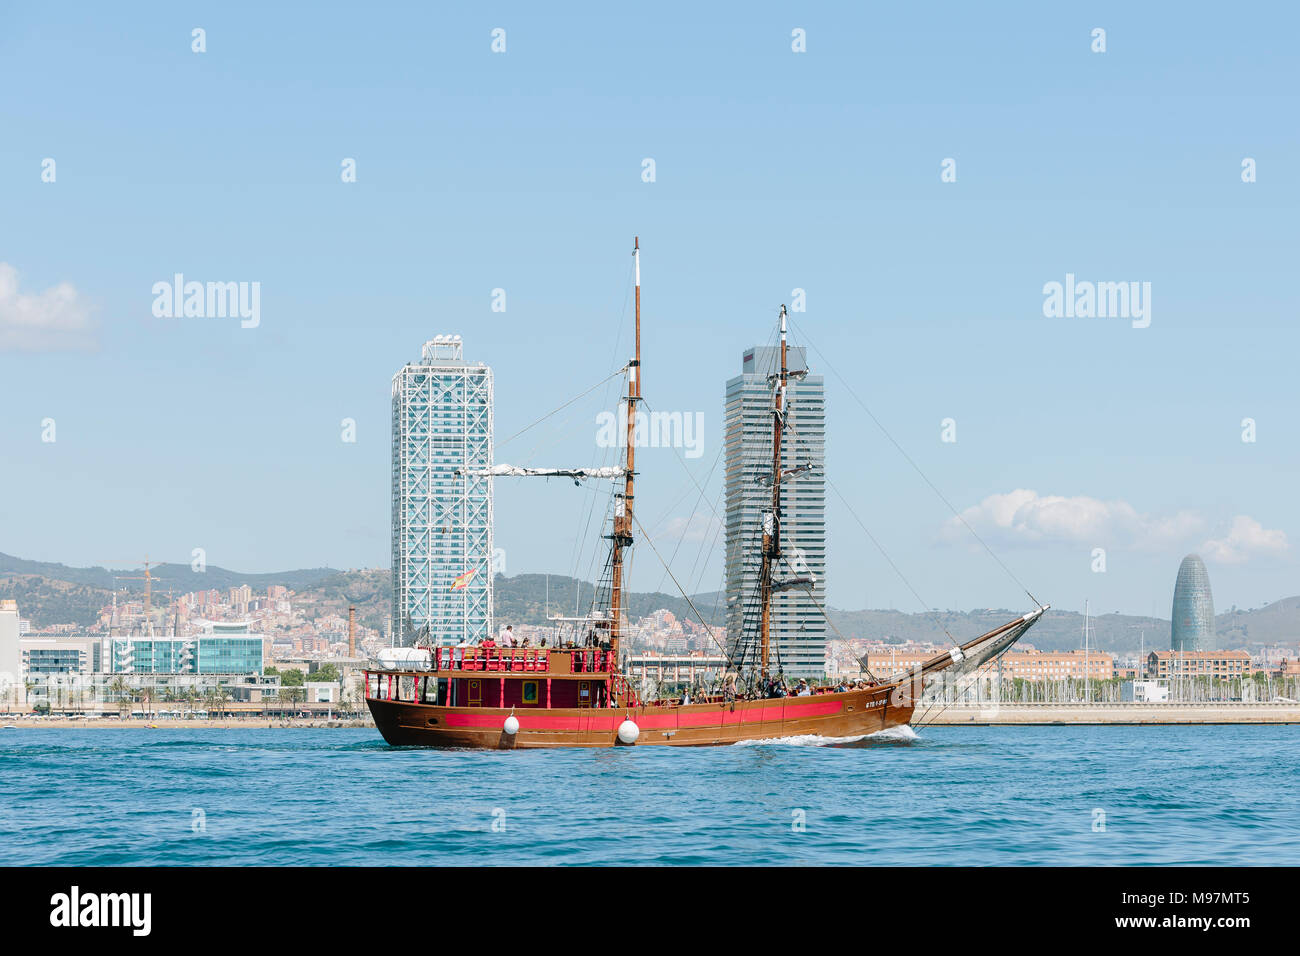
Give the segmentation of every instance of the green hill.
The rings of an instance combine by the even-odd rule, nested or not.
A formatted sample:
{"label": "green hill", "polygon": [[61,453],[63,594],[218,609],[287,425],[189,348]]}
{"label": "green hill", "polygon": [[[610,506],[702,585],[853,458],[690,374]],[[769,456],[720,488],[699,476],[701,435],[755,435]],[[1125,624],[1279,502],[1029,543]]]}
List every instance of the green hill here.
{"label": "green hill", "polygon": [[[524,574],[511,577],[497,575],[494,581],[494,611],[499,622],[540,625],[547,621],[549,577],[549,615],[553,616],[582,614],[590,606],[594,592],[594,585],[567,576],[536,574]],[[633,621],[665,608],[677,617],[698,621],[696,614],[683,597],[660,592],[630,592],[627,596],[627,615]],[[725,622],[725,603],[719,591],[691,596],[700,615],[707,624],[719,625]]]}
{"label": "green hill", "polygon": [[[391,576],[382,569],[340,571],[329,567],[249,575],[212,566],[200,574],[181,564],[164,564],[152,569],[156,607],[170,590],[181,593],[207,588],[226,589],[244,584],[262,592],[272,583],[295,590],[295,602],[315,615],[331,611],[344,615],[349,604],[357,606],[361,624],[381,629],[389,614]],[[75,568],[53,563],[28,561],[0,553],[0,598],[18,599],[21,614],[37,628],[64,623],[84,627],[93,623],[100,608],[111,602],[116,572],[103,568]],[[938,612],[934,615],[887,610],[831,610],[827,613],[843,637],[893,642],[946,640],[944,628],[959,640],[976,636],[1024,612],[1027,608]],[[500,623],[543,625],[550,616],[580,614],[591,604],[593,584],[558,575],[523,574],[494,578],[495,614]],[[1300,597],[1289,597],[1259,609],[1241,610],[1234,608],[1216,618],[1221,648],[1247,648],[1300,641]],[[1158,618],[1110,614],[1093,617],[1091,646],[1113,653],[1135,653],[1143,642],[1148,649],[1169,648],[1170,621]],[[1067,650],[1082,647],[1083,615],[1074,611],[1050,610],[1028,634],[1025,641],[1045,650]],[[633,621],[663,608],[682,619],[697,620],[696,614],[680,595],[657,592],[627,594],[627,611]],[[715,626],[725,624],[725,603],[719,591],[691,596],[704,621]],[[117,578],[119,591],[137,596],[143,589],[143,581]],[[117,575],[138,575],[140,570],[118,570]]]}

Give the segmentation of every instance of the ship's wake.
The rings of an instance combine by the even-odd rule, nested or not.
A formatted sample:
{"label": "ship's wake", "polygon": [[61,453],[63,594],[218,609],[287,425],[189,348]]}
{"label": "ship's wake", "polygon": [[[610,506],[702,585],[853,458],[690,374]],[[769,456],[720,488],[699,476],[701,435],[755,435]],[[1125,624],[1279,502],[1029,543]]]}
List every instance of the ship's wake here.
{"label": "ship's wake", "polygon": [[870,734],[845,737],[831,737],[813,734],[806,734],[780,737],[737,741],[733,746],[823,746],[840,747],[865,746],[914,741],[920,737],[911,726],[904,724]]}

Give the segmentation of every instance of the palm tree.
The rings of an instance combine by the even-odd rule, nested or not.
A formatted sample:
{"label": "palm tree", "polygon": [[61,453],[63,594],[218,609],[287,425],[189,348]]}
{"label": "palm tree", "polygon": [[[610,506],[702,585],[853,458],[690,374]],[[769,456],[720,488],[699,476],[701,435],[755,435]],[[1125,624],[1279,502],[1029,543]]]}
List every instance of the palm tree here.
{"label": "palm tree", "polygon": [[122,676],[116,676],[110,683],[108,687],[110,694],[116,698],[120,717],[122,714],[124,704],[129,708],[129,703],[125,700],[130,688]]}
{"label": "palm tree", "polygon": [[289,687],[281,686],[277,693],[277,699],[281,706],[281,717],[284,717],[284,705],[292,700],[293,696]]}
{"label": "palm tree", "polygon": [[227,711],[227,706],[231,699],[231,695],[228,689],[225,685],[219,685],[216,694],[216,699],[220,707],[223,717]]}

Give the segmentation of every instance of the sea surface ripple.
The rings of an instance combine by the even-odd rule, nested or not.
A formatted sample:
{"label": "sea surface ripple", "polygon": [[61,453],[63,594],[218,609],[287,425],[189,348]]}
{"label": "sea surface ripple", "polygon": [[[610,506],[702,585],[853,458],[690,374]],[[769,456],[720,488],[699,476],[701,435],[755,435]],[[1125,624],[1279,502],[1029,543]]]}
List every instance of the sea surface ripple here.
{"label": "sea surface ripple", "polygon": [[804,738],[731,747],[481,752],[390,748],[370,729],[0,729],[0,865],[460,865],[515,864],[787,865],[1300,864],[1300,726],[1064,727],[938,727],[833,743]]}

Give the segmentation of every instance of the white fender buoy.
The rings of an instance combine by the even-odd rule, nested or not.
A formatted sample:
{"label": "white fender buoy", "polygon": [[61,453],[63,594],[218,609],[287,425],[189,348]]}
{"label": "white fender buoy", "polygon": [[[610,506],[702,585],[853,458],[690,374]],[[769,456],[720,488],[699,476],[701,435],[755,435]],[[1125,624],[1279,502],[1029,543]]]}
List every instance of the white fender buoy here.
{"label": "white fender buoy", "polygon": [[620,724],[617,730],[618,739],[624,744],[629,745],[633,744],[637,741],[640,731],[639,726],[628,717]]}
{"label": "white fender buoy", "polygon": [[507,735],[514,736],[518,731],[520,727],[520,723],[517,717],[512,712],[505,720],[503,728]]}

